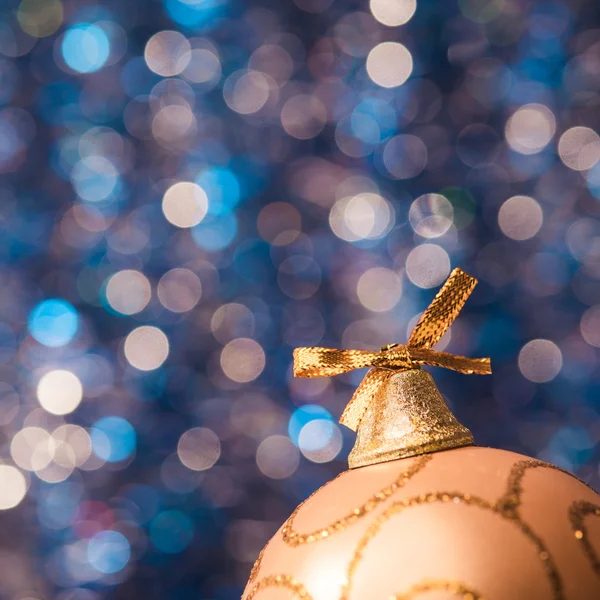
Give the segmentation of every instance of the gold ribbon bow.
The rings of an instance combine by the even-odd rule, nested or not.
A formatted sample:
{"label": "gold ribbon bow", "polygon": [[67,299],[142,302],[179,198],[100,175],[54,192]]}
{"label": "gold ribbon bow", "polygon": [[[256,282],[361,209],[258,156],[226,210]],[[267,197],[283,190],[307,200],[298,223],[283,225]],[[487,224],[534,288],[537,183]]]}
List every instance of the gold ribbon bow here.
{"label": "gold ribbon bow", "polygon": [[422,365],[438,366],[468,374],[491,374],[490,358],[470,358],[437,351],[430,348],[438,342],[458,315],[478,281],[457,267],[451,274],[428,308],[421,316],[406,345],[392,344],[382,347],[380,351],[345,350],[317,347],[302,347],[294,349],[294,376],[299,377],[320,377],[340,374],[363,367],[372,367],[356,390],[340,418],[340,422],[355,431],[361,420],[375,391],[398,371],[418,368]]}

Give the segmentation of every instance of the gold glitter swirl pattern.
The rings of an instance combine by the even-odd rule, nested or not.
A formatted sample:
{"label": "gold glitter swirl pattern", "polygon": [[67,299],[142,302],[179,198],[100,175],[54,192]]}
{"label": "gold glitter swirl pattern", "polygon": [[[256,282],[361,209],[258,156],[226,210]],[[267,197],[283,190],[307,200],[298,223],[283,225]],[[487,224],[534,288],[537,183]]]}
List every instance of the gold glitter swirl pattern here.
{"label": "gold glitter swirl pattern", "polygon": [[283,588],[292,592],[296,598],[303,600],[312,600],[312,596],[308,592],[304,586],[289,575],[271,575],[260,580],[251,590],[245,600],[253,600],[258,593],[264,589],[276,587]]}
{"label": "gold glitter swirl pattern", "polygon": [[574,533],[576,539],[580,541],[584,552],[589,560],[592,567],[596,574],[600,575],[600,561],[595,551],[590,542],[584,522],[585,517],[589,515],[600,516],[600,506],[581,500],[573,502],[569,509],[569,517]]}
{"label": "gold glitter swirl pattern", "polygon": [[248,583],[252,583],[256,578],[258,574],[267,545],[268,547],[268,542],[261,550],[256,560],[253,565],[249,578]]}
{"label": "gold glitter swirl pattern", "polygon": [[595,493],[595,491],[587,484],[572,474],[554,465],[533,459],[519,461],[514,464],[509,474],[506,493],[495,503],[504,510],[509,511],[517,511],[521,502],[521,495],[523,491],[522,484],[523,477],[528,470],[538,468],[545,468],[558,471],[575,479]]}
{"label": "gold glitter swirl pattern", "polygon": [[304,503],[320,490],[314,493],[295,509],[282,530],[284,542],[293,547],[306,543],[316,542],[327,538],[347,528],[374,510],[383,502],[404,486],[408,481],[424,468],[431,459],[433,455],[427,454],[419,457],[408,469],[404,471],[389,485],[372,496],[364,503],[346,515],[326,526],[309,533],[303,534],[294,531],[294,520]]}
{"label": "gold glitter swirl pattern", "polygon": [[499,507],[495,503],[473,495],[456,492],[434,492],[414,497],[395,502],[382,513],[372,524],[360,540],[356,547],[347,569],[347,582],[342,591],[341,600],[348,600],[354,576],[367,545],[376,537],[384,523],[388,521],[391,517],[411,507],[435,503],[462,503],[489,511],[515,524],[521,531],[533,544],[549,578],[552,590],[552,596],[554,600],[564,600],[561,580],[555,564],[540,538],[517,516],[516,512],[508,512]]}
{"label": "gold glitter swirl pattern", "polygon": [[413,600],[419,595],[433,591],[444,591],[449,592],[456,596],[462,600],[484,600],[483,596],[472,588],[460,582],[453,582],[434,580],[417,584],[413,586],[406,592],[392,596],[393,600]]}
{"label": "gold glitter swirl pattern", "polygon": [[[473,506],[489,511],[514,524],[533,544],[546,572],[554,600],[565,600],[562,581],[554,560],[542,540],[521,517],[519,509],[522,503],[523,481],[525,475],[529,470],[543,468],[558,471],[575,479],[593,491],[591,487],[568,472],[551,464],[532,459],[517,461],[510,469],[504,493],[495,501],[490,501],[475,495],[458,492],[431,492],[394,502],[373,521],[356,546],[346,572],[346,583],[342,589],[340,600],[349,600],[353,580],[366,548],[378,534],[385,523],[393,516],[411,507],[435,503],[452,503]],[[302,506],[326,485],[315,492],[294,511],[282,529],[283,540],[292,547],[325,539],[335,533],[344,529],[372,511],[415,475],[434,457],[430,453],[420,457],[390,485],[374,495],[351,513],[327,526],[307,534],[299,534],[293,530],[293,522]],[[574,501],[569,510],[569,519],[575,536],[579,541],[595,572],[600,576],[600,560],[589,540],[584,520],[589,515],[600,516],[600,506],[584,500]],[[392,597],[396,600],[411,600],[417,595],[432,591],[449,591],[462,596],[462,600],[484,600],[479,593],[461,583],[432,580],[414,586],[402,593]],[[246,600],[252,600],[258,591],[267,587],[283,587],[294,592],[297,597],[310,600],[310,596],[304,587],[289,575],[267,576],[253,587]],[[252,570],[250,583],[257,577],[265,549],[262,550]]]}

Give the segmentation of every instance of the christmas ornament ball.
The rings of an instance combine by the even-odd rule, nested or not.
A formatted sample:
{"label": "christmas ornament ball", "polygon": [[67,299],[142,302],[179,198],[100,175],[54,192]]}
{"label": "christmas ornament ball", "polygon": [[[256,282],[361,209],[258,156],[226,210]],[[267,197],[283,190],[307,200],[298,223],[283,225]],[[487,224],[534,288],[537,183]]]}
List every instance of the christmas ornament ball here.
{"label": "christmas ornament ball", "polygon": [[294,598],[309,600],[444,599],[497,600],[598,600],[600,596],[600,497],[583,483],[552,465],[507,451],[469,446],[346,470],[299,506],[266,546],[253,568],[243,600],[274,600]]}
{"label": "christmas ornament ball", "polygon": [[600,600],[600,497],[583,482],[552,465],[507,451],[475,446],[471,432],[455,419],[424,365],[444,367],[468,374],[490,374],[490,358],[466,358],[431,349],[453,322],[476,284],[476,279],[456,268],[426,311],[421,316],[406,345],[390,344],[378,351],[299,348],[294,353],[294,374],[301,377],[328,376],[371,366],[339,420],[358,433],[349,460],[349,469],[321,488],[298,507],[261,552],[252,571],[242,600],[280,600],[298,598],[305,600],[439,600],[453,598],[468,600]]}

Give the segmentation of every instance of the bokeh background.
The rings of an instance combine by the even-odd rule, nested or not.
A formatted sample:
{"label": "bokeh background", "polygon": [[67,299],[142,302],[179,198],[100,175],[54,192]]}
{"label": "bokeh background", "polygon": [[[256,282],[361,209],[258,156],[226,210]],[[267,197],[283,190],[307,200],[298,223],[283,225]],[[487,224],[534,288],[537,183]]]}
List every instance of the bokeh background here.
{"label": "bokeh background", "polygon": [[449,403],[480,444],[515,450],[559,464],[598,488],[600,300],[600,9],[596,0],[126,0],[3,0],[0,7],[0,506],[0,596],[1,600],[238,599],[258,550],[301,500],[344,468],[354,435],[336,421],[364,372],[323,380],[292,380],[292,349],[300,344],[367,349],[402,340],[455,265],[480,278],[478,289],[438,348],[470,356],[492,356],[492,377],[465,376],[439,370],[434,376]]}

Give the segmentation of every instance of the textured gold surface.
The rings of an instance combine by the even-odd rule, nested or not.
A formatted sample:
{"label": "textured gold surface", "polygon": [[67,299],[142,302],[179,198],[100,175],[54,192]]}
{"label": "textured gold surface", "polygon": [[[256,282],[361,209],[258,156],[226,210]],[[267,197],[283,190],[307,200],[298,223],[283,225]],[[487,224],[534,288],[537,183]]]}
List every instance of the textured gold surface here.
{"label": "textured gold surface", "polygon": [[483,596],[470,587],[460,582],[434,581],[429,581],[415,585],[406,592],[396,595],[393,600],[415,600],[419,595],[434,591],[443,591],[451,593],[457,598],[464,600],[484,600]]}
{"label": "textured gold surface", "polygon": [[445,403],[430,374],[422,370],[413,370],[395,373],[377,390],[369,408],[361,422],[354,447],[348,458],[349,468],[355,468],[392,460],[469,445],[473,445],[474,441],[470,431],[458,422]]}
{"label": "textured gold surface", "polygon": [[438,366],[469,374],[489,374],[491,371],[490,358],[469,358],[432,350],[431,347],[437,343],[455,319],[478,281],[458,268],[454,270],[429,307],[423,314],[413,331],[406,345],[390,344],[378,351],[344,350],[316,347],[307,347],[297,348],[294,352],[294,375],[298,377],[317,377],[337,375],[359,368],[372,367],[358,387],[340,418],[341,423],[356,431],[374,395],[395,373],[418,368],[422,365]]}
{"label": "textured gold surface", "polygon": [[258,582],[250,591],[245,600],[251,600],[261,591],[268,588],[282,588],[292,592],[295,597],[304,600],[312,600],[312,598],[303,585],[297,582],[290,575],[275,575],[266,577]]}

